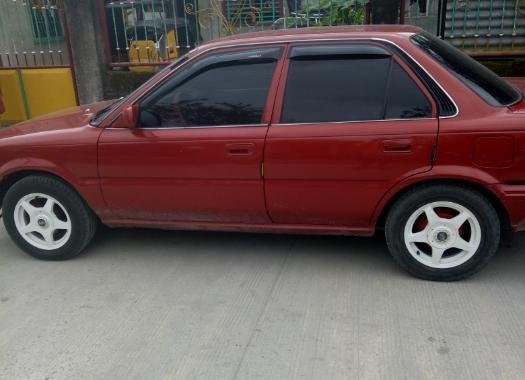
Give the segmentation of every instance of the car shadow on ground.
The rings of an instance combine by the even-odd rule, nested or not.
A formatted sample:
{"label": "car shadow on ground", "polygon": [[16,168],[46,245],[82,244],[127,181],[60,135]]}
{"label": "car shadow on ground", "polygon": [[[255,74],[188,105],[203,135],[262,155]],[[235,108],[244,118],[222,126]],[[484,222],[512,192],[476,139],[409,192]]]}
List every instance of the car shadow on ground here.
{"label": "car shadow on ground", "polygon": [[[301,262],[320,267],[343,268],[353,272],[363,271],[379,278],[386,276],[410,277],[398,267],[389,254],[384,237],[381,232],[372,237],[266,234],[201,231],[173,231],[146,229],[111,229],[103,226],[98,232],[93,242],[77,260],[133,260],[144,263],[154,260],[169,265],[170,261],[181,259],[198,261],[204,257],[235,262],[242,262],[248,266],[266,259],[284,259],[289,256]],[[468,281],[494,280],[502,278],[523,281],[525,269],[525,257],[522,253],[525,243],[525,234],[517,234],[511,246],[501,246],[497,254],[483,271]]]}

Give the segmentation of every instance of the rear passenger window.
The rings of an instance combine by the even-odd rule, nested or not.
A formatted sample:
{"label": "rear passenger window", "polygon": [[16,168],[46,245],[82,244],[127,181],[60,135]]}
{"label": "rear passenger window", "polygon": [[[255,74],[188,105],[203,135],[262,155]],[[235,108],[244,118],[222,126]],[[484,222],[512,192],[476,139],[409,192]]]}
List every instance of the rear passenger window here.
{"label": "rear passenger window", "polygon": [[317,56],[295,57],[290,60],[286,90],[281,119],[281,123],[303,123],[357,121],[392,119],[402,119],[431,117],[431,104],[416,84],[409,76],[390,56],[380,55],[359,55],[350,56]]}

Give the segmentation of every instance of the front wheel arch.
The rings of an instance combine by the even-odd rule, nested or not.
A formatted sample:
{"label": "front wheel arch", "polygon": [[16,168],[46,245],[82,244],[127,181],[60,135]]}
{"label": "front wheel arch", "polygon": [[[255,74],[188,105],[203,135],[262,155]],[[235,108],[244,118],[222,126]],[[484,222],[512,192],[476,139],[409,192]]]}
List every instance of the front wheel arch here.
{"label": "front wheel arch", "polygon": [[3,177],[0,183],[0,209],[1,209],[3,202],[4,197],[7,192],[14,184],[23,179],[30,176],[43,176],[52,178],[57,180],[63,183],[69,187],[76,192],[78,196],[82,199],[86,206],[96,215],[93,209],[78,190],[68,181],[62,177],[54,173],[48,171],[42,170],[21,170],[19,171],[14,171]]}

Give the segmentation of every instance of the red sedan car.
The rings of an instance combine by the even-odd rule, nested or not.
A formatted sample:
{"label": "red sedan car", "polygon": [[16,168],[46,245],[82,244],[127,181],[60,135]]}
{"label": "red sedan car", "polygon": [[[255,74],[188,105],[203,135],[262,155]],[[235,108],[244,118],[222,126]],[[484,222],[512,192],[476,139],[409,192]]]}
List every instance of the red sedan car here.
{"label": "red sedan car", "polygon": [[384,228],[390,253],[402,267],[417,277],[434,280],[457,280],[476,273],[496,253],[502,236],[508,232],[525,230],[525,104],[519,91],[458,50],[419,29],[406,26],[375,26],[288,30],[250,34],[220,40],[199,47],[164,70],[126,98],[70,110],[26,122],[0,131],[0,175],[5,227],[12,238],[24,250],[37,258],[54,260],[70,258],[80,253],[92,239],[99,221],[113,227],[141,227],[319,234],[371,235]]}

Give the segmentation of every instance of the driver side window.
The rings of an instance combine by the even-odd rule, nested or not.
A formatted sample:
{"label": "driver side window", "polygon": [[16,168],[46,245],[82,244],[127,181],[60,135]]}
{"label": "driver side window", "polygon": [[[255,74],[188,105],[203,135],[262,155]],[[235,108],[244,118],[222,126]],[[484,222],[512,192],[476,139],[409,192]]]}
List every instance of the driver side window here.
{"label": "driver side window", "polygon": [[[191,68],[189,73],[176,74],[174,78],[166,83],[141,104],[140,124],[141,128],[163,128],[205,126],[242,125],[259,124],[261,121],[269,89],[273,76],[277,60],[275,56],[276,49],[272,48],[265,51],[260,50],[227,55],[212,58],[210,63],[203,67],[199,62],[195,65],[203,68]],[[274,53],[268,56],[267,52]]]}

